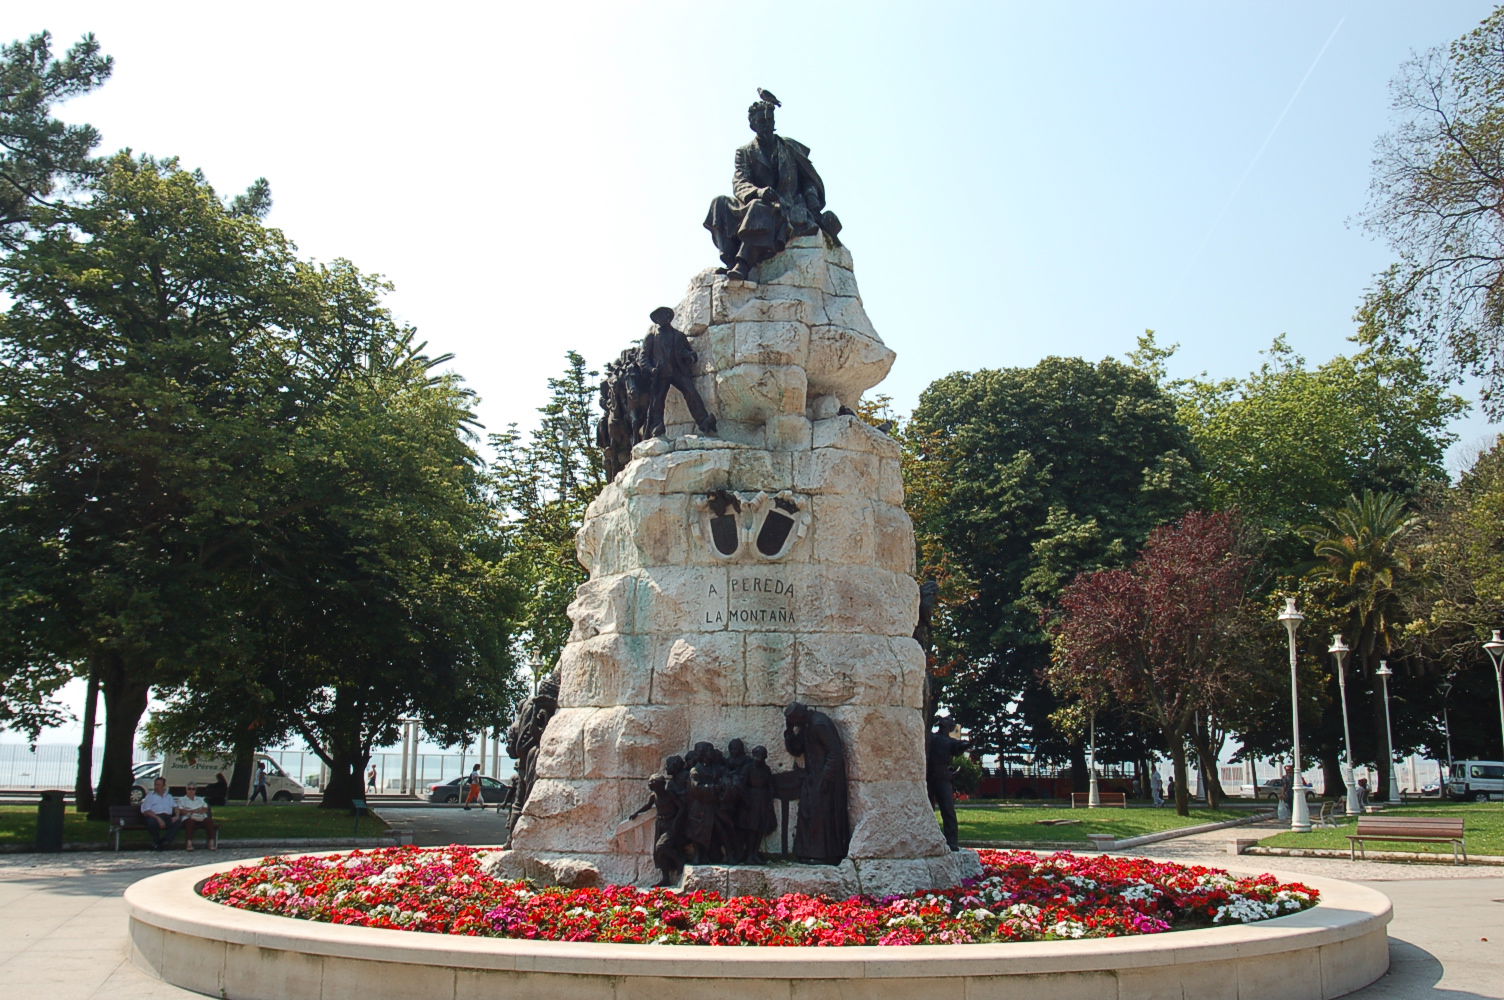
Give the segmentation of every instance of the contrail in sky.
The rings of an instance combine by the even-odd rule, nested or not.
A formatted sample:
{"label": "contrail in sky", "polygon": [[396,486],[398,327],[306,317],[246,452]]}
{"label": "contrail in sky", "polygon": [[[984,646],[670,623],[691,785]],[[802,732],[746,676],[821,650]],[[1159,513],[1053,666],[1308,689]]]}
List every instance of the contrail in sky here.
{"label": "contrail in sky", "polygon": [[1188,267],[1187,272],[1200,260],[1214,233],[1238,196],[1242,187],[1254,169],[1298,98],[1306,84],[1345,22],[1345,15],[1339,20],[1315,57],[1250,161],[1234,185],[1224,203],[1209,226]]}

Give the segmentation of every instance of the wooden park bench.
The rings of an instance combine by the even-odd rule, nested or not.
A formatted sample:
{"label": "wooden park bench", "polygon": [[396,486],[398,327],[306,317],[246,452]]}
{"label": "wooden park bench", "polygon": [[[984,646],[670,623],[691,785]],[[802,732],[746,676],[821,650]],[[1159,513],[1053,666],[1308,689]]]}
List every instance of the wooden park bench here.
{"label": "wooden park bench", "polygon": [[114,850],[118,851],[120,847],[120,838],[123,831],[130,830],[137,830],[146,831],[147,828],[138,805],[126,805],[124,806],[111,806],[109,816],[109,829],[114,841]]}
{"label": "wooden park bench", "polygon": [[1365,841],[1371,840],[1424,843],[1452,844],[1455,863],[1467,863],[1463,820],[1443,817],[1412,817],[1365,815],[1358,818],[1356,833],[1348,835],[1351,859],[1356,861],[1361,850],[1366,858]]}
{"label": "wooden park bench", "polygon": [[[1100,791],[1098,797],[1102,807],[1127,807],[1127,794],[1119,791]],[[1087,807],[1089,802],[1089,793],[1082,793],[1072,792],[1071,797],[1071,808]]]}

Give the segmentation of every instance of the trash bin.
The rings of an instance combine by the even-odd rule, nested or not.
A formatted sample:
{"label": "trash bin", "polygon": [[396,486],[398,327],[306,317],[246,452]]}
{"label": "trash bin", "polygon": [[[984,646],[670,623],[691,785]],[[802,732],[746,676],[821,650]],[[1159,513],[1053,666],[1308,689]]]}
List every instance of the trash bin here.
{"label": "trash bin", "polygon": [[45,790],[40,793],[41,799],[38,809],[35,849],[40,852],[58,852],[62,851],[65,808],[64,798],[66,793],[61,790]]}

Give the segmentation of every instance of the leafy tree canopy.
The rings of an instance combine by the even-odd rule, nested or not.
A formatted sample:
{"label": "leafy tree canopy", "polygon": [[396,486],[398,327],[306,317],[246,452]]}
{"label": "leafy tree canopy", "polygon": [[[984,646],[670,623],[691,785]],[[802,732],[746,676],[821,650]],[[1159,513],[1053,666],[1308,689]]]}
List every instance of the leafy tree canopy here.
{"label": "leafy tree canopy", "polygon": [[933,383],[922,396],[909,432],[923,452],[910,461],[905,480],[919,487],[915,523],[926,559],[939,549],[970,588],[935,626],[939,661],[956,664],[944,687],[943,699],[982,742],[1000,749],[1052,737],[1048,717],[1056,703],[1037,678],[1048,661],[1048,642],[1038,616],[1078,571],[1125,564],[1156,525],[1180,515],[1194,503],[1200,468],[1190,437],[1175,416],[1175,401],[1146,374],[1112,359],[1093,364],[1079,359],[1048,358],[1031,368],[955,373]]}
{"label": "leafy tree canopy", "polygon": [[89,155],[98,141],[98,132],[89,125],[67,125],[52,116],[52,105],[96,88],[111,74],[112,60],[101,54],[93,35],[86,35],[61,58],[53,57],[50,34],[42,32],[24,41],[13,42],[0,49],[0,245],[14,246],[38,206],[46,205],[60,183],[66,184],[92,173],[95,166]]}
{"label": "leafy tree canopy", "polygon": [[[1053,662],[1045,673],[1053,691],[1095,705],[1111,702],[1136,713],[1162,733],[1174,765],[1178,811],[1187,814],[1185,741],[1197,713],[1220,713],[1248,682],[1251,662],[1247,594],[1252,564],[1234,514],[1191,512],[1176,524],[1157,527],[1129,568],[1080,573],[1060,594],[1058,610],[1048,622],[1053,644]],[[1204,758],[1215,759],[1209,748],[1202,748]]]}
{"label": "leafy tree canopy", "polygon": [[102,680],[106,711],[105,804],[128,791],[131,741],[151,686],[178,679],[214,617],[212,582],[217,566],[243,549],[249,526],[261,519],[265,484],[276,479],[268,439],[278,433],[287,409],[288,338],[277,320],[286,312],[297,267],[287,241],[252,217],[231,211],[199,177],[174,163],[121,155],[106,163],[86,203],[32,211],[37,234],[0,262],[0,287],[13,301],[0,321],[0,545],[7,572],[0,576],[0,670],[32,677],[88,665]]}
{"label": "leafy tree canopy", "polygon": [[[1368,348],[1312,368],[1279,336],[1258,369],[1243,379],[1181,381],[1171,387],[1181,401],[1179,412],[1204,462],[1206,495],[1216,509],[1237,509],[1273,543],[1271,558],[1285,566],[1309,557],[1309,549],[1296,538],[1297,530],[1355,493],[1371,490],[1410,495],[1446,479],[1444,457],[1453,436],[1445,430],[1447,422],[1465,408],[1412,350],[1393,345]],[[1151,334],[1141,341],[1141,350],[1155,351]]]}
{"label": "leafy tree canopy", "polygon": [[571,631],[566,609],[586,576],[576,557],[575,540],[588,506],[605,484],[602,458],[595,442],[596,373],[588,369],[582,356],[570,351],[564,373],[549,380],[550,400],[540,411],[540,422],[525,439],[515,425],[491,440],[497,453],[491,479],[506,522],[509,547],[505,571],[517,582],[524,596],[517,637],[521,652],[539,675],[552,668]]}
{"label": "leafy tree canopy", "polygon": [[1372,343],[1414,342],[1429,354],[1442,358],[1451,373],[1481,376],[1485,409],[1494,417],[1504,416],[1504,9],[1500,9],[1446,49],[1433,49],[1406,62],[1391,84],[1395,127],[1377,141],[1370,204],[1363,220],[1366,228],[1388,241],[1399,260],[1378,279],[1359,313],[1364,336]]}

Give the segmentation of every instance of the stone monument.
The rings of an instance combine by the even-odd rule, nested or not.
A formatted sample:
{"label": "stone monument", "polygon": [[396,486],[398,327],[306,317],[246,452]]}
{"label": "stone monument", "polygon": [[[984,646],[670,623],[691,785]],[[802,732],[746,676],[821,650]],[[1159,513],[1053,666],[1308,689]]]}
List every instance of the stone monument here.
{"label": "stone monument", "polygon": [[[982,871],[973,851],[951,852],[926,800],[925,654],[913,636],[919,604],[912,525],[904,510],[897,443],[849,413],[864,392],[879,383],[895,360],[864,313],[849,251],[827,231],[794,237],[744,277],[708,269],[695,276],[673,315],[694,352],[693,383],[716,423],[716,437],[700,433],[678,390],[667,394],[663,434],[634,445],[628,463],[589,507],[576,547],[589,576],[570,608],[572,633],[558,663],[558,705],[542,736],[529,793],[500,864],[502,872],[570,885],[659,882],[654,815],[642,809],[649,781],[668,759],[702,742],[766,746],[770,770],[787,773],[799,763],[785,738],[785,709],[796,702],[829,719],[844,746],[850,845],[838,864],[782,864],[766,868],[691,864],[684,886],[768,895],[789,891],[887,894],[955,884]],[[797,839],[785,830],[766,836],[766,845]],[[797,834],[799,803],[794,801],[791,823]]]}

